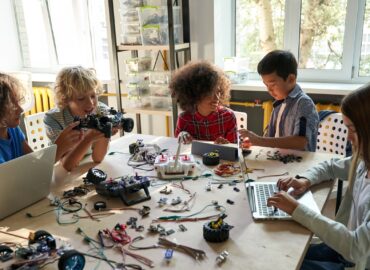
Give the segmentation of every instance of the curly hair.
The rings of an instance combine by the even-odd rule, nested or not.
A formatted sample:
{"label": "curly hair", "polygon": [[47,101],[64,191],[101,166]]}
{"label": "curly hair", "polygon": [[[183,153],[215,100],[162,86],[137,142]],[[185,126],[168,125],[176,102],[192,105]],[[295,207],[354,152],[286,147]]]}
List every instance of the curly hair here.
{"label": "curly hair", "polygon": [[188,112],[195,112],[197,104],[206,97],[219,93],[220,95],[220,104],[227,105],[230,97],[230,81],[222,71],[214,65],[206,61],[197,61],[195,62],[190,62],[178,70],[173,76],[169,86],[172,96],[176,98],[181,109]]}
{"label": "curly hair", "polygon": [[24,87],[20,81],[14,77],[0,72],[0,121],[1,125],[5,125],[4,121],[6,116],[10,113],[15,106],[19,103],[24,96],[25,91]]}
{"label": "curly hair", "polygon": [[81,95],[93,89],[97,95],[101,94],[103,91],[102,86],[100,82],[97,78],[94,70],[85,68],[81,66],[65,67],[59,72],[57,76],[56,81],[54,88],[55,96],[57,106],[61,109],[65,108],[75,95]]}

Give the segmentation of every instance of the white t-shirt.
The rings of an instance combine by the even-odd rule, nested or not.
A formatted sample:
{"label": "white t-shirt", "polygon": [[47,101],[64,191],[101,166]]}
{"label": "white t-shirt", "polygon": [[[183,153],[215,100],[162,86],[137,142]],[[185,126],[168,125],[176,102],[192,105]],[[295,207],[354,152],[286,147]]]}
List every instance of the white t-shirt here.
{"label": "white t-shirt", "polygon": [[285,109],[286,105],[285,101],[281,106],[279,111],[278,114],[275,127],[276,127],[275,134],[275,138],[280,137],[280,131],[279,127],[280,125],[281,117]]}

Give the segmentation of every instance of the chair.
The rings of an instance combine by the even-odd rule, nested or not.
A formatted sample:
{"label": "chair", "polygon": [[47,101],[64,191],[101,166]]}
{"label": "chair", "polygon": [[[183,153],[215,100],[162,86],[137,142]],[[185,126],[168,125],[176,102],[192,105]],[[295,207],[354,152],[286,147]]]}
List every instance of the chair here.
{"label": "chair", "polygon": [[31,115],[25,116],[24,120],[26,129],[27,137],[28,142],[31,148],[35,151],[48,147],[51,143],[46,134],[46,130],[43,121],[45,113],[44,112],[40,112],[40,113],[33,114]]}
{"label": "chair", "polygon": [[237,123],[237,127],[238,131],[240,129],[247,129],[247,113],[243,112],[234,111],[234,114],[236,118]]}
{"label": "chair", "polygon": [[[332,153],[346,157],[347,135],[348,131],[346,127],[343,122],[341,113],[335,113],[320,111],[321,115],[326,114],[327,116],[323,118],[320,122],[318,131],[317,144],[316,148],[318,152]],[[337,194],[336,201],[336,206],[335,213],[337,213],[341,202],[343,186],[343,181],[339,179],[338,180]]]}

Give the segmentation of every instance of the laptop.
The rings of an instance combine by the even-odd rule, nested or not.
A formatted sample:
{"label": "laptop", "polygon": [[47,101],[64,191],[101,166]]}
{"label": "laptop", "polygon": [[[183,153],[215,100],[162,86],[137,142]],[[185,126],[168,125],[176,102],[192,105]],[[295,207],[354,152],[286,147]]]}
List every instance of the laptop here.
{"label": "laptop", "polygon": [[0,165],[0,177],[1,181],[0,196],[0,220],[44,198],[49,194],[53,173],[53,169],[55,161],[56,145],[52,145],[39,151],[28,154],[1,164]]}
{"label": "laptop", "polygon": [[[279,209],[272,207],[267,207],[267,199],[272,196],[279,191],[277,187],[276,182],[249,182],[245,183],[248,199],[252,214],[253,218],[257,220],[275,219],[284,220],[292,220],[291,216],[285,212]],[[301,196],[297,200],[311,209],[318,213],[321,213],[314,199],[311,191],[307,191]],[[288,189],[288,194],[290,191]]]}

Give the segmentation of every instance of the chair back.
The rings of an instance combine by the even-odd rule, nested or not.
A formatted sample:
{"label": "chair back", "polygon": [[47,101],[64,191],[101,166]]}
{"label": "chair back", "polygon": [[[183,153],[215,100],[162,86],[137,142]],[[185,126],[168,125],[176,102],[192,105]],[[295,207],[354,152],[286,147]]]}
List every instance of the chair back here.
{"label": "chair back", "polygon": [[45,114],[45,112],[41,112],[39,113],[34,114],[26,116],[25,116],[24,120],[25,124],[28,142],[28,143],[32,149],[32,150],[36,151],[47,147],[51,144],[46,134],[46,131],[45,126],[43,121]]}
{"label": "chair back", "polygon": [[237,125],[237,129],[247,129],[247,113],[243,112],[234,111],[234,114],[236,118]]}
{"label": "chair back", "polygon": [[317,140],[317,146],[316,148],[318,152],[330,153],[346,156],[347,135],[348,131],[346,127],[343,122],[341,113],[332,113],[324,118],[320,123],[319,126]]}

